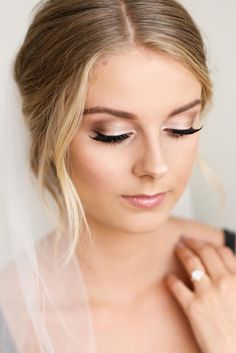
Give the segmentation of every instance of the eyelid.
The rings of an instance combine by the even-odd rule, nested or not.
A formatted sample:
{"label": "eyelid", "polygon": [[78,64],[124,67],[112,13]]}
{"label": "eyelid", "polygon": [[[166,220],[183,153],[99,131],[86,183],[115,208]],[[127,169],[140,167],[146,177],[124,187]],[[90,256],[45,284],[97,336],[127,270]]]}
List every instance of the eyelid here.
{"label": "eyelid", "polygon": [[112,122],[106,122],[108,123],[103,123],[95,124],[93,125],[93,129],[91,130],[97,130],[101,132],[102,133],[106,134],[119,131],[119,132],[122,131],[126,132],[128,128],[128,130],[132,130],[132,128],[128,126],[125,126],[112,124]]}
{"label": "eyelid", "polygon": [[[131,133],[124,134],[118,135],[114,135],[108,136],[110,135],[104,135],[98,132],[94,131],[97,135],[94,137],[90,136],[90,138],[99,142],[107,144],[113,146],[117,146],[122,143],[129,139],[129,137],[133,134]],[[180,130],[176,129],[166,129],[170,131],[170,136],[168,137],[173,138],[177,141],[190,135],[194,134],[202,129],[203,125],[199,129],[195,129],[192,127],[188,129]]]}
{"label": "eyelid", "polygon": [[183,119],[185,120],[185,119],[189,121],[190,119],[190,121],[194,120],[199,117],[201,112],[197,110],[193,111],[188,111],[180,113],[178,115],[171,117],[167,119],[168,122],[175,121],[179,121]]}
{"label": "eyelid", "polygon": [[[198,128],[201,124],[199,117],[199,111],[194,108],[192,112],[188,112],[178,113],[180,115],[169,118],[165,125],[161,127],[161,131],[172,130],[170,129],[177,130],[187,130],[191,128]],[[99,133],[106,136],[119,136],[129,134],[136,134],[136,129],[131,126],[126,126],[117,122],[116,119],[112,121],[109,120],[105,121],[99,121],[94,124],[91,131],[95,133]],[[183,117],[179,117],[182,113]]]}
{"label": "eyelid", "polygon": [[183,120],[180,121],[180,119],[176,119],[176,121],[171,122],[167,122],[169,123],[164,125],[166,126],[162,126],[162,129],[177,129],[181,130],[183,129],[187,129],[191,127],[197,126],[201,124],[201,122],[198,115],[191,119],[187,119]]}

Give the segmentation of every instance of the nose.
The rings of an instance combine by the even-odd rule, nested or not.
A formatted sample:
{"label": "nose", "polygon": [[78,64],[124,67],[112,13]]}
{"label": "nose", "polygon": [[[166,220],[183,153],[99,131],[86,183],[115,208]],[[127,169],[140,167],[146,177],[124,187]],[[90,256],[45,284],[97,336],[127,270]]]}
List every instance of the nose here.
{"label": "nose", "polygon": [[133,169],[133,173],[137,176],[141,177],[142,176],[149,176],[156,179],[160,179],[164,177],[168,171],[168,167],[166,161],[165,151],[160,141],[157,141],[157,138],[155,137],[154,141],[149,140],[146,144],[141,146],[138,159],[134,165]]}

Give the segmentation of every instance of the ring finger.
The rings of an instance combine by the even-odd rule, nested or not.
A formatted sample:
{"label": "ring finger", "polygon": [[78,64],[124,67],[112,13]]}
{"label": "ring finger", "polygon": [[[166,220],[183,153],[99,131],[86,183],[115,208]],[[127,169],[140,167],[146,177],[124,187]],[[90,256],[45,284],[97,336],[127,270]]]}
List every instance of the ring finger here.
{"label": "ring finger", "polygon": [[186,270],[191,279],[191,275],[192,271],[197,270],[201,270],[205,272],[202,279],[200,281],[196,281],[196,280],[192,281],[194,287],[196,291],[201,290],[201,291],[208,288],[210,283],[210,279],[208,275],[200,258],[189,248],[182,242],[181,242],[176,245],[176,251],[179,259],[182,264]]}

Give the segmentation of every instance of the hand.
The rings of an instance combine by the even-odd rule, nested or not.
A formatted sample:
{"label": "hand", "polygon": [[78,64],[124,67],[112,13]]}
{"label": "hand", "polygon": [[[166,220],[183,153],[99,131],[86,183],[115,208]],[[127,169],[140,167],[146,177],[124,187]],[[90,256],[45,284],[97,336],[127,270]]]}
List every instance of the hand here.
{"label": "hand", "polygon": [[230,248],[226,246],[216,246],[204,241],[185,237],[182,243],[178,243],[176,247],[176,254],[190,276],[193,269],[203,269],[206,273],[201,281],[193,281],[194,290],[189,289],[176,275],[171,274],[166,277],[166,283],[170,290],[188,318],[189,322],[199,346],[203,353],[236,353],[236,257]]}

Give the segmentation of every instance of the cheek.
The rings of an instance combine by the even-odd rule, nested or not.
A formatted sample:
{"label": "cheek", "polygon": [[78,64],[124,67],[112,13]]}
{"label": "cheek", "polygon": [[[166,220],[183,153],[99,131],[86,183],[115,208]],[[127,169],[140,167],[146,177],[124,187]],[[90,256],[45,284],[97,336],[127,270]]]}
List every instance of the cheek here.
{"label": "cheek", "polygon": [[78,152],[78,147],[75,151],[72,147],[71,152],[72,179],[75,184],[78,191],[87,194],[96,192],[96,194],[105,192],[111,189],[117,188],[120,178],[123,173],[122,165],[119,164],[120,158],[111,158],[111,153],[110,153],[104,149],[103,154],[98,147],[96,154],[96,150],[93,145],[91,149],[87,147],[86,151],[82,151]]}
{"label": "cheek", "polygon": [[175,152],[175,156],[172,165],[173,165],[175,170],[174,174],[176,178],[176,182],[183,187],[184,187],[189,180],[196,157],[198,148],[198,137],[195,137],[191,140],[184,142],[180,142],[180,144],[179,148],[176,148]]}

